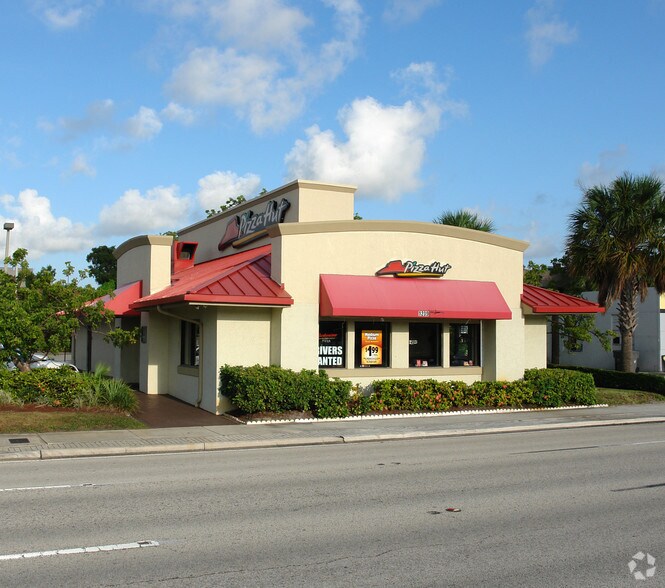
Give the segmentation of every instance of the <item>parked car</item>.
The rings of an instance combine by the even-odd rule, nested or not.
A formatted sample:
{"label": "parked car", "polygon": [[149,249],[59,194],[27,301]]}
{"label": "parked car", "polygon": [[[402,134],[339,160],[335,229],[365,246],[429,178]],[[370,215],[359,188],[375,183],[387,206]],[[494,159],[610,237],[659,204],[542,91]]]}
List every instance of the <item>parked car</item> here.
{"label": "parked car", "polygon": [[[79,369],[72,363],[56,360],[46,355],[37,353],[32,356],[29,363],[31,369],[47,368],[52,369],[56,369],[62,367],[66,367],[74,371],[79,372]],[[7,362],[6,367],[11,370],[16,369],[16,367],[13,362]]]}

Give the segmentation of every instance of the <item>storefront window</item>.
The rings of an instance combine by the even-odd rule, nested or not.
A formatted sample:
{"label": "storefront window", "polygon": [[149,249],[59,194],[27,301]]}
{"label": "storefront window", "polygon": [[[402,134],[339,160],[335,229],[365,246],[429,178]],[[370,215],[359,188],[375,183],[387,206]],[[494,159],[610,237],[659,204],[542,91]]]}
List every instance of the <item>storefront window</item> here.
{"label": "storefront window", "polygon": [[480,324],[456,324],[454,323],[450,325],[450,366],[476,366],[480,365]]}
{"label": "storefront window", "polygon": [[409,367],[424,367],[441,366],[441,324],[437,323],[409,323]]}
{"label": "storefront window", "polygon": [[181,321],[181,355],[180,363],[184,366],[199,366],[199,325],[197,324],[185,321]]}
{"label": "storefront window", "polygon": [[319,348],[318,363],[319,367],[324,368],[345,367],[346,346],[345,345],[345,323],[340,321],[321,321],[319,324]]}
{"label": "storefront window", "polygon": [[355,322],[355,366],[360,368],[383,367],[389,367],[389,352],[390,324],[383,322]]}

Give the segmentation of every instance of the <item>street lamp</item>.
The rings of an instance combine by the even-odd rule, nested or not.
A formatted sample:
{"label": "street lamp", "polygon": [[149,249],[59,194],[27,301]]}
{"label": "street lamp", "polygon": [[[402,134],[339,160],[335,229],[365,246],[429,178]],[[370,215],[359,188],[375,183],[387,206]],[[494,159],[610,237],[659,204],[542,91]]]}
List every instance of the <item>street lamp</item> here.
{"label": "street lamp", "polygon": [[3,227],[6,232],[5,256],[4,268],[4,272],[8,274],[8,269],[7,258],[9,257],[10,243],[10,232],[15,226],[13,222],[5,222]]}

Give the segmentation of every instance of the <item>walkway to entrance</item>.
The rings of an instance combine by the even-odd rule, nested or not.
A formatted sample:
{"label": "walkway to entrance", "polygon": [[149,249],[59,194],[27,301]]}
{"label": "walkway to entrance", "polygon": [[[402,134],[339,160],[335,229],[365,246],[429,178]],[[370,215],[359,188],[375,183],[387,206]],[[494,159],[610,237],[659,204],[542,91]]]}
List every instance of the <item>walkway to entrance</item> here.
{"label": "walkway to entrance", "polygon": [[136,392],[140,408],[134,416],[151,428],[224,425],[235,425],[239,423],[228,417],[221,415],[215,415],[204,410],[193,406],[168,395],[147,394],[140,392]]}

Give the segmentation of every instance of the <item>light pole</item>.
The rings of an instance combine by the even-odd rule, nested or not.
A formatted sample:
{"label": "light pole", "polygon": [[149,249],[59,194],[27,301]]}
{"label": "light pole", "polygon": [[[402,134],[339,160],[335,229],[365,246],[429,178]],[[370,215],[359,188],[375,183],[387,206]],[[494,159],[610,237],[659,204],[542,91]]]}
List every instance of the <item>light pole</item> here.
{"label": "light pole", "polygon": [[9,257],[10,245],[10,231],[15,227],[14,223],[10,222],[4,222],[4,229],[6,232],[5,256],[4,268],[4,272],[8,274],[8,269],[7,258]]}

